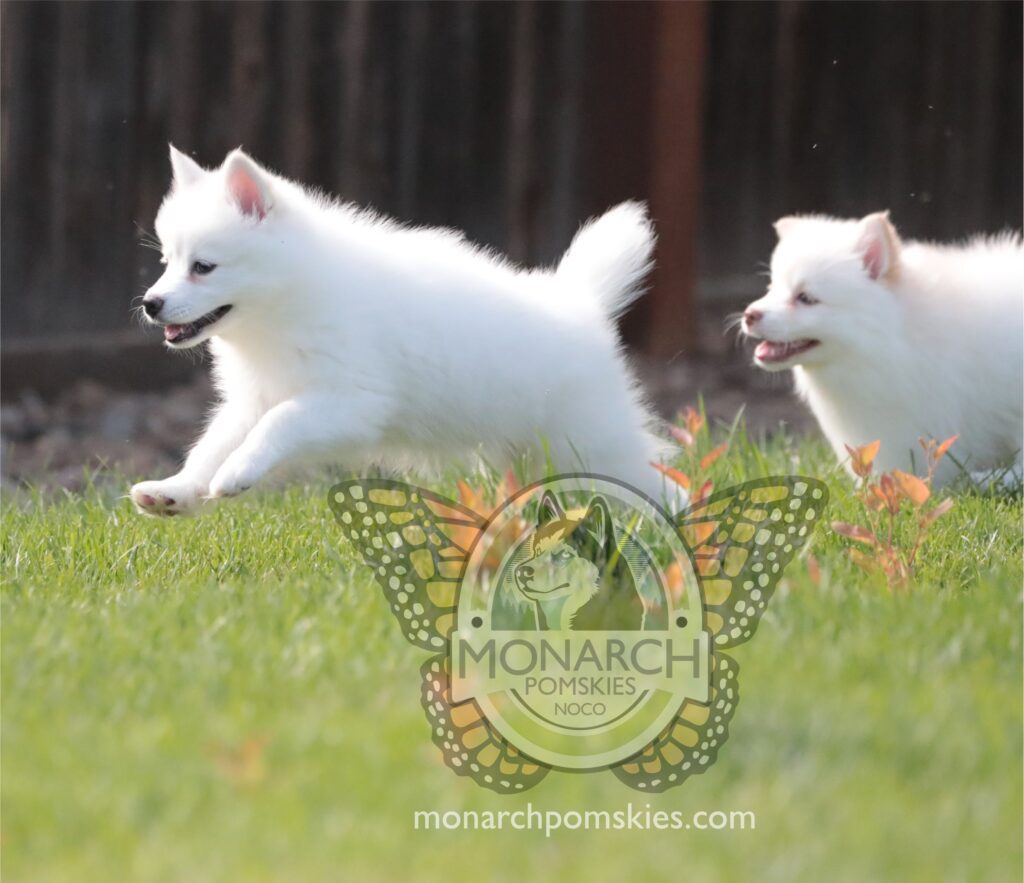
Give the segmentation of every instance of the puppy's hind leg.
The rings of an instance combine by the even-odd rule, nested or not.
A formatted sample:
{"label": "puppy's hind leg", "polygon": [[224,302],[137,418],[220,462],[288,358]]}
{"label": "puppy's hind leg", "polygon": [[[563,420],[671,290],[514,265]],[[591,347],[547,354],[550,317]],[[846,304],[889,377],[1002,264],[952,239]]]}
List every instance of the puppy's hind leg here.
{"label": "puppy's hind leg", "polygon": [[617,467],[620,474],[615,476],[641,493],[673,515],[689,507],[689,496],[686,490],[657,470],[654,464],[662,461],[660,446],[655,444],[641,446],[640,456],[632,454]]}
{"label": "puppy's hind leg", "polygon": [[565,459],[558,459],[557,464],[562,471],[584,471],[614,479],[631,487],[671,513],[679,512],[690,504],[685,490],[658,471],[653,464],[663,458],[665,445],[641,428],[620,427],[616,432],[606,426],[601,437],[593,436],[586,447],[573,446],[573,457],[567,469]]}

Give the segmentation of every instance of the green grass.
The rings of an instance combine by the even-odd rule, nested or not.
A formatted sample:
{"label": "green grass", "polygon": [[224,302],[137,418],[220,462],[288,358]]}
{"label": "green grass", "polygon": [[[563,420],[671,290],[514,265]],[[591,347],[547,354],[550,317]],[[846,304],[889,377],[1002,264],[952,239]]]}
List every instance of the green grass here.
{"label": "green grass", "polygon": [[[821,525],[813,543],[822,578],[815,584],[802,561],[794,564],[754,640],[737,651],[742,699],[718,762],[706,773],[663,795],[637,795],[608,774],[552,774],[534,791],[513,797],[494,796],[444,769],[430,741],[418,694],[421,653],[404,642],[375,586],[340,538],[325,503],[326,483],[244,498],[195,520],[143,520],[109,484],[76,496],[13,495],[3,508],[3,871],[7,881],[214,880],[557,880],[658,879],[729,880],[1011,880],[1021,872],[1021,499],[965,494],[932,532],[914,585],[898,596],[848,562],[842,541]],[[546,839],[542,832],[412,830],[412,810],[623,809],[629,803],[672,811],[749,810],[758,814],[755,831],[561,831]],[[713,467],[718,485],[775,472],[803,472],[828,479],[832,492],[830,519],[856,519],[851,485],[820,445],[781,438],[756,446],[738,434],[730,453]]]}

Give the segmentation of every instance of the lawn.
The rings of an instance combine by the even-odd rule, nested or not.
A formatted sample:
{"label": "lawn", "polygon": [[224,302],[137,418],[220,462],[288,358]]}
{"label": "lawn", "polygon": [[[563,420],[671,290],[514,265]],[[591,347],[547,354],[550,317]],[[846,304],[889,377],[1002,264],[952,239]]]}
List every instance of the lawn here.
{"label": "lawn", "polygon": [[[451,774],[440,762],[419,704],[419,667],[426,655],[404,642],[378,590],[340,536],[326,503],[327,481],[244,497],[197,519],[148,520],[135,515],[111,476],[100,475],[84,495],[8,494],[3,509],[3,877],[8,881],[614,880],[1020,880],[1022,679],[1021,666],[1022,511],[1020,498],[966,493],[934,527],[911,585],[896,593],[849,561],[846,542],[820,521],[812,546],[820,574],[803,560],[794,563],[753,641],[736,650],[742,698],[727,742],[711,770],[660,796],[632,792],[609,774],[553,774],[527,795],[497,796]],[[655,811],[754,811],[757,829],[724,831],[414,831],[413,810],[623,810],[629,802]],[[710,467],[718,487],[765,474],[798,472],[827,479],[832,492],[829,519],[858,520],[852,485],[819,443],[778,437],[755,444],[737,431],[728,452]]]}

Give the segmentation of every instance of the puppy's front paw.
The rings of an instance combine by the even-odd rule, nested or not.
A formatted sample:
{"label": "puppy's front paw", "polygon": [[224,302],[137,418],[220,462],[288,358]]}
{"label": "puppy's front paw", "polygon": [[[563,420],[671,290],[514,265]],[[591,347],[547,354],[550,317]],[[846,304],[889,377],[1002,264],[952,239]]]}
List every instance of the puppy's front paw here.
{"label": "puppy's front paw", "polygon": [[171,478],[161,481],[147,481],[136,484],[131,488],[130,497],[137,509],[143,514],[155,516],[172,516],[193,513],[201,503],[205,488],[186,480]]}
{"label": "puppy's front paw", "polygon": [[233,455],[218,470],[210,484],[209,491],[209,498],[224,498],[236,496],[251,488],[259,478],[259,473],[254,463],[244,457]]}

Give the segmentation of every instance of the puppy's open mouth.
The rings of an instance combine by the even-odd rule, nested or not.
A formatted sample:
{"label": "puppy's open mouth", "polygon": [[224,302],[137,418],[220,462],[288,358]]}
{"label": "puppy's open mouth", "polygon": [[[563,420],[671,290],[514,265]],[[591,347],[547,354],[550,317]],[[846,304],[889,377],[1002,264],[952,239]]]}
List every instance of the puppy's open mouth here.
{"label": "puppy's open mouth", "polygon": [[766,340],[762,340],[755,349],[754,356],[758,362],[766,364],[776,364],[792,360],[793,358],[806,352],[819,345],[819,340],[805,339],[795,341],[781,342]]}
{"label": "puppy's open mouth", "polygon": [[192,322],[185,324],[171,324],[164,326],[164,332],[165,342],[172,345],[179,345],[193,339],[204,329],[214,324],[232,309],[232,305],[224,305]]}

